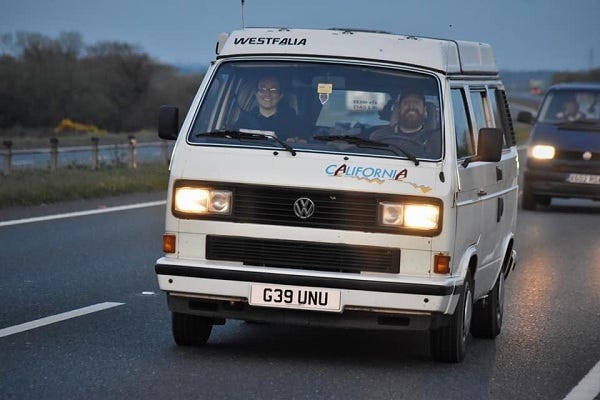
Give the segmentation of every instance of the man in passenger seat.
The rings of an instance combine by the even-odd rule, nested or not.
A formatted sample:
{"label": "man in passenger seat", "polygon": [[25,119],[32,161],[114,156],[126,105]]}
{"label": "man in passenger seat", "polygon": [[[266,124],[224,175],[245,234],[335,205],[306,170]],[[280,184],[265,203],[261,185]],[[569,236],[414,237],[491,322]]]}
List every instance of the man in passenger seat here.
{"label": "man in passenger seat", "polygon": [[[439,129],[433,129],[425,123],[428,118],[424,95],[416,90],[410,90],[403,93],[398,99],[393,106],[389,125],[378,129],[369,136],[371,140],[379,141],[396,145],[402,149],[408,150],[418,157],[429,158],[439,158],[441,155],[441,139]],[[431,118],[438,118],[438,115],[432,115]]]}
{"label": "man in passenger seat", "polygon": [[249,111],[242,111],[238,119],[234,124],[233,129],[237,130],[244,129],[268,131],[274,132],[277,137],[283,140],[296,136],[299,123],[299,119],[294,110],[282,101],[284,95],[279,80],[273,76],[265,76],[258,81],[258,85],[255,96],[257,101],[258,106]]}

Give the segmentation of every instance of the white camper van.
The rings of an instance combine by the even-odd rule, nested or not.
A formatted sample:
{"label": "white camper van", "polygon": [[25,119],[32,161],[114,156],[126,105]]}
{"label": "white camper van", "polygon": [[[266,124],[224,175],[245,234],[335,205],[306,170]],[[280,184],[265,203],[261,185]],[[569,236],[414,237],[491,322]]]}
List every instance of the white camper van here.
{"label": "white camper van", "polygon": [[469,335],[492,339],[499,334],[503,319],[504,281],[515,264],[514,238],[517,206],[517,153],[508,105],[491,47],[483,43],[435,39],[347,29],[317,30],[264,28],[241,30],[219,35],[214,59],[181,126],[176,107],[160,107],[159,137],[177,141],[172,155],[163,248],[165,255],[156,261],[155,271],[171,312],[174,341],[180,345],[202,345],[208,340],[213,326],[229,319],[318,326],[373,329],[430,330],[432,358],[453,363],[463,359]]}

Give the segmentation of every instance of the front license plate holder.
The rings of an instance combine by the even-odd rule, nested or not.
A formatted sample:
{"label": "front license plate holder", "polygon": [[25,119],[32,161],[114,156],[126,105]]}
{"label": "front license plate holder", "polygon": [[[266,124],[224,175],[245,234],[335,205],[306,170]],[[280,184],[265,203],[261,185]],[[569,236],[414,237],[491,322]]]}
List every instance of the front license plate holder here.
{"label": "front license plate holder", "polygon": [[249,304],[253,306],[282,308],[334,312],[341,312],[341,291],[335,289],[282,285],[258,284],[252,284],[249,300]]}
{"label": "front license plate holder", "polygon": [[567,176],[566,181],[570,183],[583,184],[600,185],[600,175],[584,174],[580,174],[572,173],[568,175]]}

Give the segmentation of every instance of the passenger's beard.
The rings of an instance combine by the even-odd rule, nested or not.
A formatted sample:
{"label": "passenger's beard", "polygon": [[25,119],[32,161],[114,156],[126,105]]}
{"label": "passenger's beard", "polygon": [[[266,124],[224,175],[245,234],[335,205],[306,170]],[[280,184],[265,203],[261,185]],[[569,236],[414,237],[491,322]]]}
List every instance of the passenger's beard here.
{"label": "passenger's beard", "polygon": [[415,130],[421,127],[422,123],[422,116],[418,113],[414,113],[408,112],[403,115],[402,116],[400,120],[400,126],[407,129],[414,130]]}

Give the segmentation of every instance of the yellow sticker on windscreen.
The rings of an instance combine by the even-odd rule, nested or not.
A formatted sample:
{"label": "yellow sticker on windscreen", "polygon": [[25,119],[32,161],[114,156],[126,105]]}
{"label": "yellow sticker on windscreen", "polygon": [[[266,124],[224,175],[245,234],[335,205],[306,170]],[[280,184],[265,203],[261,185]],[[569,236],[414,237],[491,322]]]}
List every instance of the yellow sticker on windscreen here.
{"label": "yellow sticker on windscreen", "polygon": [[328,83],[319,83],[318,86],[317,90],[319,94],[330,94],[332,93],[333,85],[334,84]]}

